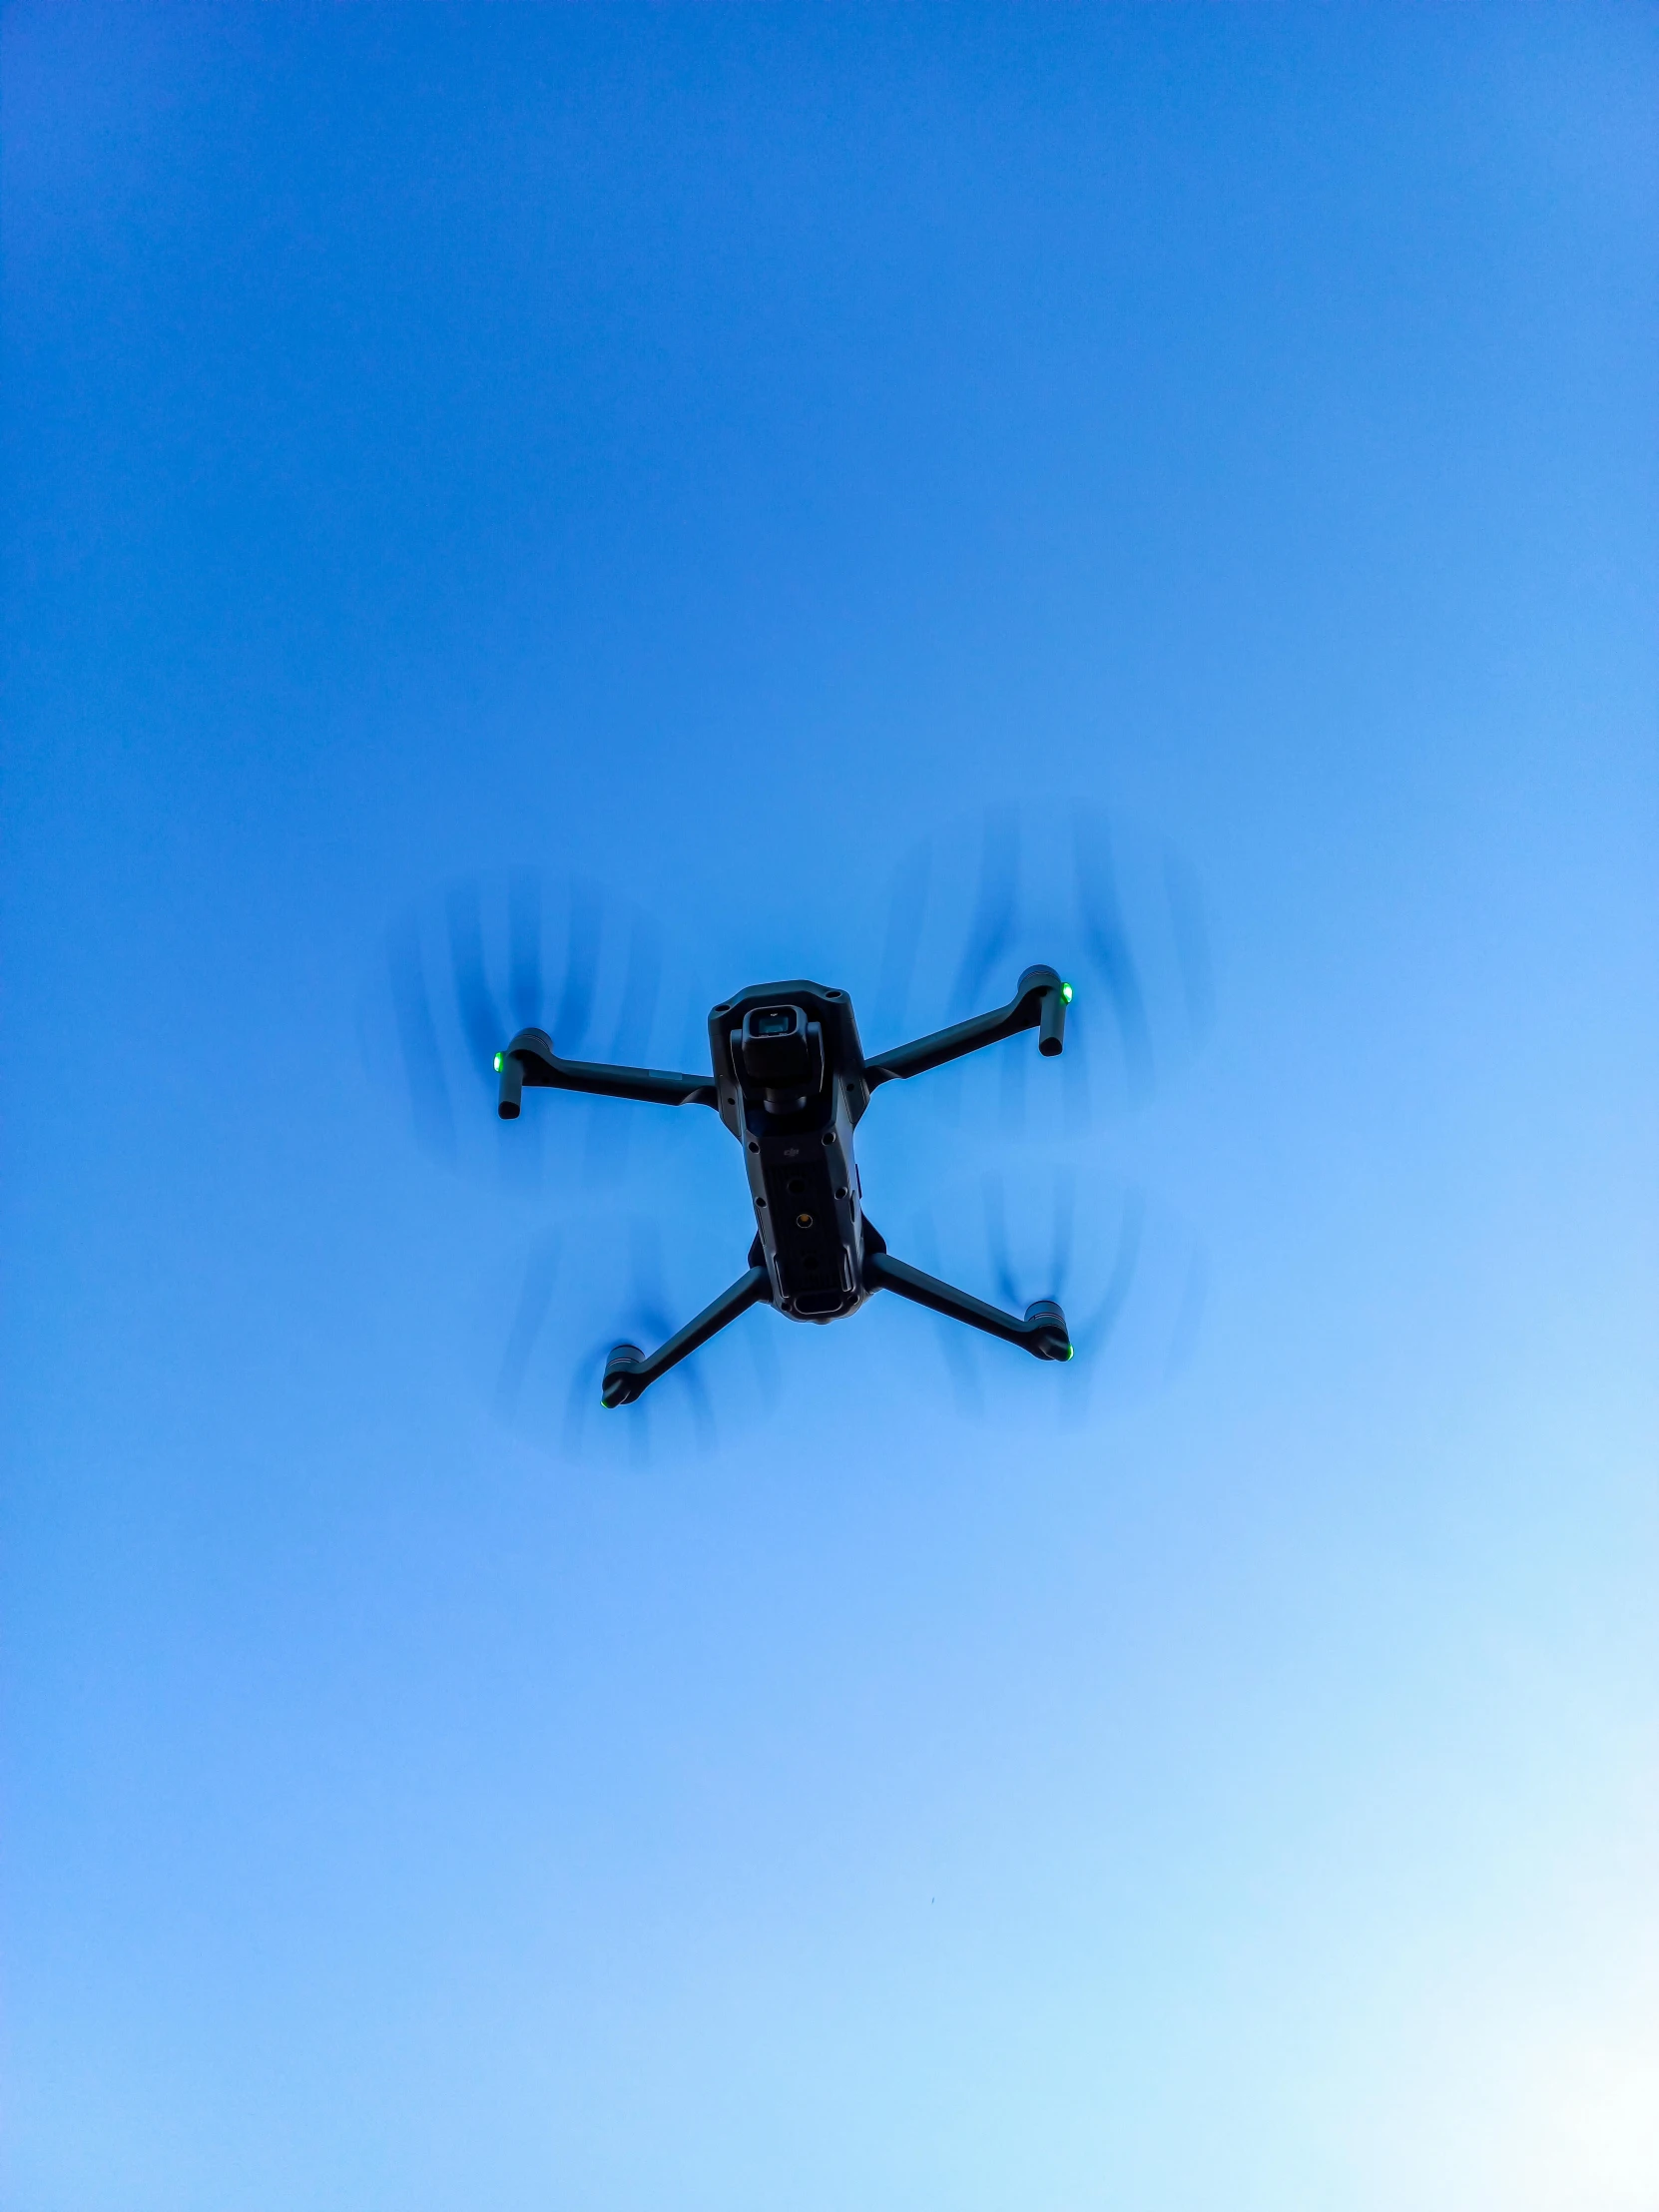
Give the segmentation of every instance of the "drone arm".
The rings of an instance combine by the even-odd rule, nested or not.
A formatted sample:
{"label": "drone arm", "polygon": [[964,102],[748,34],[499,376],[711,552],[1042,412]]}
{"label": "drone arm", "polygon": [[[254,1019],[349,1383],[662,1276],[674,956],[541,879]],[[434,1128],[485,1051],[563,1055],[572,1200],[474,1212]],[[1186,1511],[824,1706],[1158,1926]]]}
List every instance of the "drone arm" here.
{"label": "drone arm", "polygon": [[653,1353],[644,1356],[631,1346],[617,1346],[607,1363],[602,1387],[602,1399],[607,1408],[634,1401],[657,1379],[758,1302],[770,1301],[770,1279],[766,1267],[756,1265]]}
{"label": "drone arm", "polygon": [[694,1103],[717,1106],[719,1094],[713,1077],[559,1059],[546,1032],[532,1028],[519,1031],[496,1060],[500,1081],[498,1112],[501,1119],[518,1119],[522,1086],[543,1087],[671,1105]]}
{"label": "drone arm", "polygon": [[1070,1360],[1072,1349],[1063,1313],[1053,1302],[1039,1302],[1028,1308],[1023,1318],[1016,1318],[926,1274],[883,1251],[865,1250],[863,1268],[866,1289],[886,1289],[920,1306],[1027,1350],[1038,1359],[1056,1361]]}
{"label": "drone arm", "polygon": [[866,1062],[865,1075],[870,1089],[891,1079],[906,1079],[1030,1028],[1039,1028],[1039,1051],[1049,1057],[1062,1051],[1066,1009],[1071,991],[1052,967],[1034,966],[1023,971],[1014,998],[1007,1006],[919,1038]]}

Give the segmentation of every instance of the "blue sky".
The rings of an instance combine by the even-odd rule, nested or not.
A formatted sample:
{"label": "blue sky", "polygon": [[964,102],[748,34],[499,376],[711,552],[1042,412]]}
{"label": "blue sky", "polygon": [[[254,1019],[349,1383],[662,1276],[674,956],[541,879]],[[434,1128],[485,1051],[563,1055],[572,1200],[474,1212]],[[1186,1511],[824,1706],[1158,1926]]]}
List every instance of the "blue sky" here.
{"label": "blue sky", "polygon": [[[1638,2212],[1659,2194],[1656,983],[1654,16],[1647,10],[51,9],[5,11],[5,1877],[7,2201],[25,2212],[281,2207],[1330,2207]],[[454,1157],[433,1152],[388,1026],[388,946],[438,952],[456,885],[495,917],[528,866],[552,915],[589,884],[608,947],[649,944],[664,1037],[747,981],[808,973],[878,1006],[905,869],[930,855],[911,1012],[946,996],[986,825],[1020,824],[1029,932],[1064,934],[1073,835],[1109,839],[1154,1020],[1151,1077],[1061,1112],[1047,1065],[881,1094],[859,1138],[872,1218],[983,1273],[987,1177],[1022,1223],[1070,1193],[1078,1298],[1108,1280],[1128,1203],[1144,1227],[1121,1329],[1072,1375],[946,1354],[932,1323],[888,1299],[822,1333],[754,1313],[657,1403],[601,1419],[573,1381],[642,1306],[687,1315],[742,1268],[747,1206],[736,1153],[711,1118],[543,1098],[507,1133],[453,1063]],[[1203,938],[1202,1006],[1168,954],[1182,912]],[[1079,1049],[1104,1066],[1098,995],[1079,988]]]}

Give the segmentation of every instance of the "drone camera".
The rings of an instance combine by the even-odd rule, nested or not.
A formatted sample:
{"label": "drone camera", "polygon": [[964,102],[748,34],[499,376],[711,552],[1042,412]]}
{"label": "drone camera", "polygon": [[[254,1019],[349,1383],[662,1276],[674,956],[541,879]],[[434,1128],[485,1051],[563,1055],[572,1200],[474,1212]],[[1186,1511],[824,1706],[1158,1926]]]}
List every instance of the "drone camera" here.
{"label": "drone camera", "polygon": [[801,1008],[790,1004],[751,1008],[735,1042],[743,1072],[750,1081],[764,1086],[770,1091],[793,1090],[803,1092],[818,1085],[822,1077],[822,1050],[816,1024],[809,1024]]}

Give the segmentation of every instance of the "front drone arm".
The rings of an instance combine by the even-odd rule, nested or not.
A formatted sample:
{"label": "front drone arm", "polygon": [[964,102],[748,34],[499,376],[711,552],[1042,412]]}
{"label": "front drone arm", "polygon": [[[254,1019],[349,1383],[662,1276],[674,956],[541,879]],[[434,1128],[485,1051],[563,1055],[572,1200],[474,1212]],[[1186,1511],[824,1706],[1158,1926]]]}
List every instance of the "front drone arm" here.
{"label": "front drone arm", "polygon": [[1009,1005],[915,1040],[866,1062],[865,1073],[870,1090],[891,1079],[906,1079],[1030,1028],[1039,1028],[1039,1051],[1046,1056],[1058,1055],[1063,1047],[1065,1014],[1072,990],[1051,966],[1028,967],[1020,977],[1015,996]]}
{"label": "front drone arm", "polygon": [[695,1103],[718,1106],[718,1090],[713,1077],[560,1059],[554,1052],[551,1039],[544,1030],[529,1028],[520,1031],[494,1061],[500,1078],[498,1113],[501,1119],[519,1118],[522,1086],[543,1087],[671,1105]]}

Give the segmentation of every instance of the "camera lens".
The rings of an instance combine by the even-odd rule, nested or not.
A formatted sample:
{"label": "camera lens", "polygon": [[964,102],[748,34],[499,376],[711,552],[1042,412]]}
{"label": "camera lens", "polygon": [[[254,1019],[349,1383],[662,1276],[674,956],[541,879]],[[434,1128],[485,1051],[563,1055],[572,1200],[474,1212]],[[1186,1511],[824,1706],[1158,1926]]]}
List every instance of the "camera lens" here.
{"label": "camera lens", "polygon": [[770,1037],[790,1035],[795,1029],[795,1012],[792,1006],[760,1010],[751,1016],[749,1026],[751,1035]]}

